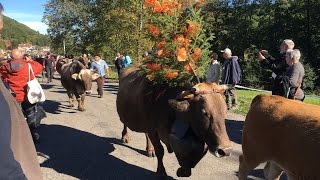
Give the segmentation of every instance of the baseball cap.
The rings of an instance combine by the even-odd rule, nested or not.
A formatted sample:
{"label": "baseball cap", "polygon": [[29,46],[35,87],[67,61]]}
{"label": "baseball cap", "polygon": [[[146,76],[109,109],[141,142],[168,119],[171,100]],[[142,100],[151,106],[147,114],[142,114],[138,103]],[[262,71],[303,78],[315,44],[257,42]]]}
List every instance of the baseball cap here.
{"label": "baseball cap", "polygon": [[225,49],[220,51],[220,52],[225,53],[226,51],[226,53],[230,52],[231,54],[231,50],[229,48],[225,48]]}

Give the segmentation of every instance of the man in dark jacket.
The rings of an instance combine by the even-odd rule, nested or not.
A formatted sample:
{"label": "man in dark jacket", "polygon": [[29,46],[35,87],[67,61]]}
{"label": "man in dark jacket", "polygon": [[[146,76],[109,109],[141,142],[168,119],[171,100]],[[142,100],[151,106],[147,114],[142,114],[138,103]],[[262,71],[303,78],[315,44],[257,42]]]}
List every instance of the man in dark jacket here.
{"label": "man in dark jacket", "polygon": [[288,67],[287,63],[286,62],[286,52],[293,49],[295,44],[294,43],[293,41],[289,39],[284,39],[280,46],[280,56],[277,58],[272,57],[266,50],[261,50],[258,55],[259,59],[260,62],[262,66],[272,70],[272,84],[273,82],[272,93],[274,95],[283,95],[281,94],[282,90],[282,87],[278,87],[280,86],[276,83],[278,77],[282,76],[286,71]]}
{"label": "man in dark jacket", "polygon": [[[228,48],[224,49],[226,50],[221,51],[225,60],[223,64],[222,75],[222,84],[225,84],[231,87],[227,90],[225,92],[226,101],[228,109],[233,109],[233,110],[238,108],[235,85],[240,82],[241,78],[241,71],[240,66],[238,62],[238,57],[236,56],[232,56],[232,51]],[[230,97],[231,99],[231,106],[230,103]]]}
{"label": "man in dark jacket", "polygon": [[[232,51],[228,48],[224,49],[226,50],[220,51],[223,52],[223,57],[225,60],[223,64],[222,73],[222,84],[226,84],[230,87],[229,89],[225,91],[226,101],[228,109],[232,109],[234,110],[238,108],[237,98],[236,91],[236,87],[235,89],[236,84],[240,82],[241,78],[241,71],[240,66],[238,62],[238,56],[232,56]],[[231,106],[230,103],[230,97],[231,99]]]}

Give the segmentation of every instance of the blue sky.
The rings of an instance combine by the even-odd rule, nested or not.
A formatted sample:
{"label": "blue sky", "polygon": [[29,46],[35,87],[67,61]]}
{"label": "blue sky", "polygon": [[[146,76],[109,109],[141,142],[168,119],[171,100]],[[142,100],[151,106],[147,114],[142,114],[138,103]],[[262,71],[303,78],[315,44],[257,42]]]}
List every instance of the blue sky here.
{"label": "blue sky", "polygon": [[4,15],[9,17],[19,22],[24,24],[37,31],[38,31],[43,34],[47,34],[46,33],[47,26],[43,23],[41,22],[44,10],[43,4],[44,5],[47,1],[48,0],[0,0],[4,8]]}

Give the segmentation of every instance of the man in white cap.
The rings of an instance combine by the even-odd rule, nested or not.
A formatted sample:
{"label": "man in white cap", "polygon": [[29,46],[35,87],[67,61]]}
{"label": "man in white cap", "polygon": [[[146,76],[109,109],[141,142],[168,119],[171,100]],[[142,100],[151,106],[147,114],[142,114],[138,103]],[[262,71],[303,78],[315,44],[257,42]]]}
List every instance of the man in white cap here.
{"label": "man in white cap", "polygon": [[[240,82],[241,78],[241,70],[238,61],[239,58],[236,56],[232,56],[232,51],[228,48],[225,49],[220,52],[223,52],[223,56],[225,60],[223,64],[222,75],[222,84],[227,84],[230,88],[225,91],[226,102],[228,109],[230,109],[234,110],[238,108],[235,85]],[[231,99],[231,106],[230,103],[230,97]]]}

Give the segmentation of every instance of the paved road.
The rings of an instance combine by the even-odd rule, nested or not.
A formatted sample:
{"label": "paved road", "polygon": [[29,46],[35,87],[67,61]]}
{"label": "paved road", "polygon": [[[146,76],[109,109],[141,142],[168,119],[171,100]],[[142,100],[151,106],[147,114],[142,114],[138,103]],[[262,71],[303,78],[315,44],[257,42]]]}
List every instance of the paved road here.
{"label": "paved road", "polygon": [[[115,102],[118,85],[115,83],[104,83],[105,96],[100,100],[95,92],[91,95],[86,97],[85,105],[86,107],[86,112],[80,112],[73,108],[68,107],[68,99],[65,91],[61,86],[59,80],[55,80],[50,84],[43,84],[47,98],[46,102],[43,105],[46,111],[48,117],[43,120],[40,129],[40,141],[36,146],[38,153],[39,160],[43,174],[45,180],[76,179],[88,179],[92,180],[109,179],[156,179],[155,173],[157,165],[157,158],[148,158],[145,154],[145,141],[144,134],[129,131],[131,140],[128,145],[121,143],[120,138],[121,138],[122,124],[117,115]],[[164,162],[168,175],[174,179],[199,179],[203,180],[208,179],[212,180],[237,179],[238,157],[241,152],[241,132],[243,124],[243,117],[235,114],[228,114],[227,125],[229,135],[234,144],[234,153],[229,157],[219,159],[209,153],[204,157],[192,171],[192,176],[188,178],[177,178],[176,171],[179,166],[174,154],[165,153]],[[256,179],[260,179],[262,171],[261,164],[252,174],[249,178]],[[95,82],[92,89],[96,89]]]}

